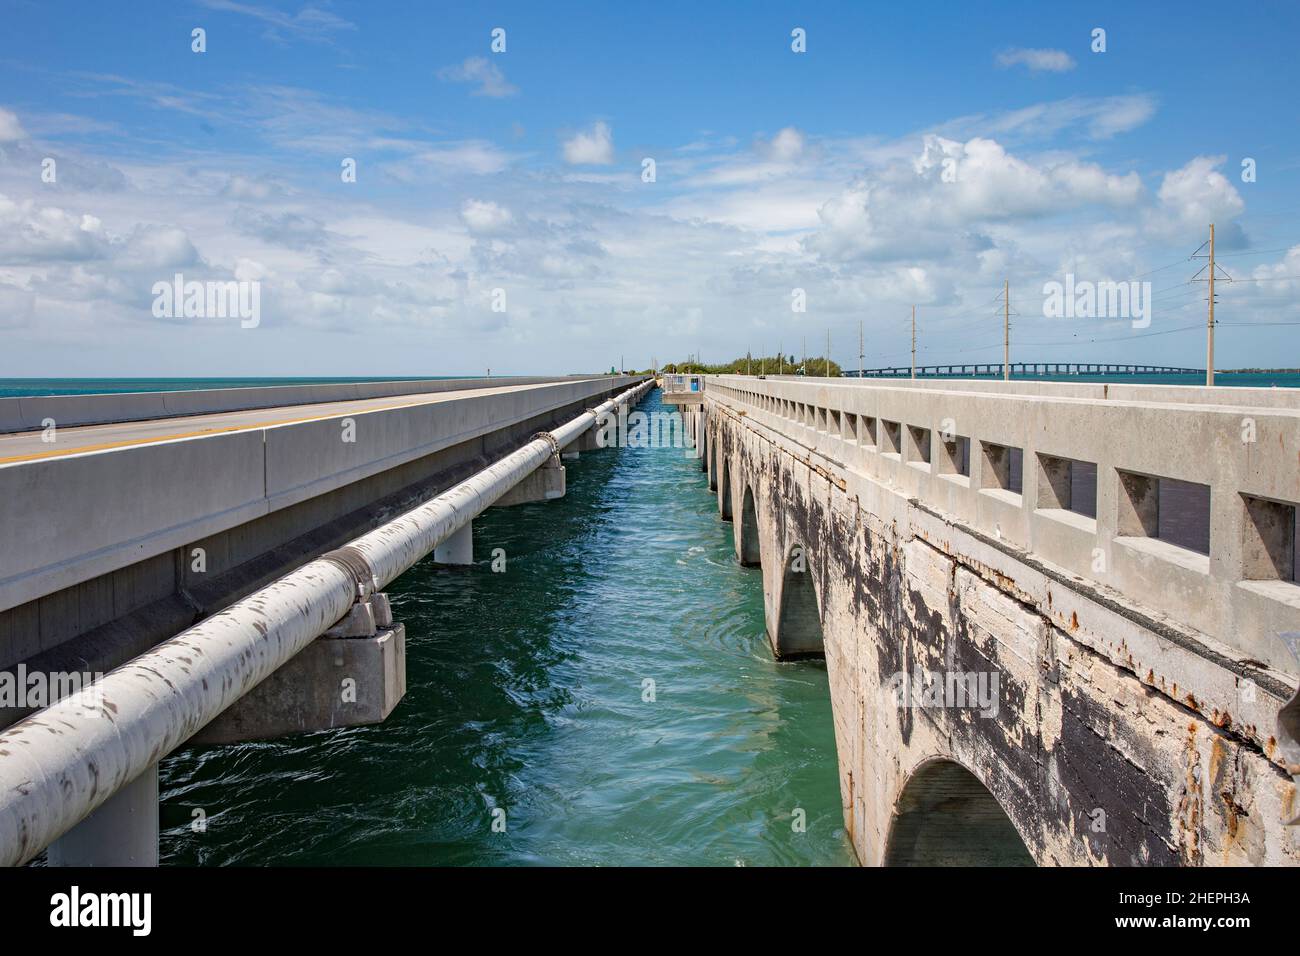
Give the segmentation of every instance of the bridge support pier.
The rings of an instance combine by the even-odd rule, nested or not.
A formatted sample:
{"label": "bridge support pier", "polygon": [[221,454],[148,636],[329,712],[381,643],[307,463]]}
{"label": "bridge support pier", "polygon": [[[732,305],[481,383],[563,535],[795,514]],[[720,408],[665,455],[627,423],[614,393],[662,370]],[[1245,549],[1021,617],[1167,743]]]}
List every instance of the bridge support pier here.
{"label": "bridge support pier", "polygon": [[597,450],[602,447],[598,440],[599,431],[598,427],[594,426],[578,437],[574,442],[569,445],[567,450],[573,452],[588,452]]}
{"label": "bridge support pier", "polygon": [[[552,500],[564,497],[566,493],[566,468],[553,456],[546,464],[538,468],[516,485],[496,502],[495,506],[510,506]],[[578,457],[575,451],[572,457]]]}
{"label": "bridge support pier", "polygon": [[434,563],[448,565],[467,565],[473,563],[472,520],[436,547],[433,554]]}
{"label": "bridge support pier", "polygon": [[159,815],[158,806],[158,764],[154,763],[141,775],[121,789],[105,803],[48,847],[48,861],[51,866],[87,867],[152,867],[158,864]]}
{"label": "bridge support pier", "polygon": [[284,735],[382,723],[405,695],[405,625],[393,622],[385,593],[353,606],[366,609],[362,614],[349,613],[342,622],[307,647],[192,737],[190,743],[219,744],[271,739]]}

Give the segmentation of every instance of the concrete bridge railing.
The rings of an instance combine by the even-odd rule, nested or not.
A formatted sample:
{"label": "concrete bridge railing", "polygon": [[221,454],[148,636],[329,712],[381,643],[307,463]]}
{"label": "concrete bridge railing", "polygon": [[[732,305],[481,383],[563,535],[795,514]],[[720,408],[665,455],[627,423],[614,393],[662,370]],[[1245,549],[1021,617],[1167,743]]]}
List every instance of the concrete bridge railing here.
{"label": "concrete bridge railing", "polygon": [[1299,497],[1300,411],[1295,393],[1044,383],[884,383],[709,376],[702,407],[685,412],[723,520],[732,521],[736,557],[761,579],[767,634],[777,658],[824,655],[829,682],[845,827],[863,864],[1300,865],[1295,829],[1300,756],[1296,661],[1286,639],[1300,630],[1300,584],[1296,583],[1294,510]]}
{"label": "concrete bridge railing", "polygon": [[[1296,512],[1300,494],[1300,396],[1287,390],[1223,389],[1018,383],[1011,394],[999,384],[962,383],[966,388],[912,387],[913,383],[885,386],[724,376],[709,381],[709,395],[784,433],[831,461],[864,473],[1000,541],[1005,541],[1079,577],[1127,595],[1273,668],[1296,675],[1300,667],[1277,635],[1300,629]],[[1096,400],[1108,391],[1121,397]]]}

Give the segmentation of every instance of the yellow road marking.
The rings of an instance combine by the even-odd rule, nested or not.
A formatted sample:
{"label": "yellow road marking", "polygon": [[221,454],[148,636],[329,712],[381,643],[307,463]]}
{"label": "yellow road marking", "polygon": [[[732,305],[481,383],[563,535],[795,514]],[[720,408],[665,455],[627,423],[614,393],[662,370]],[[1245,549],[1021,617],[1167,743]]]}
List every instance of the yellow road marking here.
{"label": "yellow road marking", "polygon": [[115,441],[16,456],[0,457],[0,465],[13,463],[26,462],[89,452],[157,443],[201,436],[255,430],[283,425],[326,420],[379,411],[400,409],[435,403],[443,399],[439,398],[425,401],[373,407],[348,412],[268,421],[242,425],[222,426],[160,436]]}

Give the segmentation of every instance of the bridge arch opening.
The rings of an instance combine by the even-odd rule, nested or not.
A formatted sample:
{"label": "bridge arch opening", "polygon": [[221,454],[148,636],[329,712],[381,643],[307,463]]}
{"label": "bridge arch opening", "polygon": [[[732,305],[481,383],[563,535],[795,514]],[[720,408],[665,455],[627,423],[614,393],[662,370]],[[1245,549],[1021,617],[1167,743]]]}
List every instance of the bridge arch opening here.
{"label": "bridge arch opening", "polygon": [[701,470],[710,473],[710,480],[712,480],[709,454],[710,446],[707,435],[707,430],[703,425],[702,420],[697,423],[697,438],[698,450],[701,466]]}
{"label": "bridge arch opening", "polygon": [[754,495],[751,487],[746,486],[744,492],[740,528],[740,547],[739,560],[742,565],[752,567],[761,565],[761,553]]}
{"label": "bridge arch opening", "polygon": [[720,509],[722,521],[733,521],[733,511],[731,497],[731,480],[729,464],[725,454],[720,452],[720,474],[719,478],[720,496]]}
{"label": "bridge arch opening", "polygon": [[718,487],[718,474],[720,462],[717,459],[717,442],[715,441],[709,441],[706,447],[705,459],[706,463],[705,467],[708,472],[708,486],[710,491],[716,491]]}
{"label": "bridge arch opening", "polygon": [[1036,866],[1035,862],[1014,826],[993,795],[973,773],[955,761],[940,759],[926,764],[916,771],[906,785],[897,803],[886,846],[884,862],[885,866]]}
{"label": "bridge arch opening", "polygon": [[806,552],[802,545],[796,544],[791,548],[784,565],[779,609],[775,631],[772,637],[773,650],[778,660],[822,655],[824,651],[823,634],[817,596],[813,580],[813,571]]}

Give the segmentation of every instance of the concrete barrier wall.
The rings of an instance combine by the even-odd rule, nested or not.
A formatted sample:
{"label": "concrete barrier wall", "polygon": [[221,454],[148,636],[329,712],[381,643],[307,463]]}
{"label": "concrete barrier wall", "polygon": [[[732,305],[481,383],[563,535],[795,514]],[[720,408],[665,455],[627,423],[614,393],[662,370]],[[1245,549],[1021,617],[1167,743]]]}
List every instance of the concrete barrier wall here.
{"label": "concrete barrier wall", "polygon": [[343,417],[122,448],[0,466],[0,524],[4,537],[0,553],[0,610],[4,610],[163,553],[368,476],[575,403],[596,402],[610,390],[627,388],[635,378],[606,377],[527,386],[513,391],[454,399],[426,405],[374,411],[353,416],[356,442],[343,442],[340,422]]}
{"label": "concrete barrier wall", "polygon": [[0,398],[0,433],[42,429],[44,419],[52,419],[61,427],[147,420],[271,407],[390,397],[411,394],[429,394],[447,391],[583,380],[588,377],[502,377],[361,383],[338,383],[177,391]]}
{"label": "concrete barrier wall", "polygon": [[1075,398],[1104,401],[1154,402],[1168,404],[1209,404],[1300,409],[1300,389],[1223,386],[1156,385],[1127,382],[1118,377],[1114,382],[1043,382],[1023,380],[922,378],[916,379],[862,379],[838,377],[777,376],[769,375],[760,381],[785,382],[848,388],[891,389],[906,388],[933,391],[980,392],[1038,397]]}
{"label": "concrete barrier wall", "polygon": [[[606,379],[522,388],[485,397],[469,398],[266,428],[266,494],[274,509],[295,503],[452,445],[471,440],[516,423],[588,399],[611,388],[611,382],[626,383],[628,379]],[[353,442],[343,442],[345,417],[351,420]]]}
{"label": "concrete barrier wall", "polygon": [[0,609],[5,609],[120,568],[265,513],[262,433],[252,431],[133,447],[120,452],[79,455],[0,467],[0,525],[5,531],[0,552]]}
{"label": "concrete barrier wall", "polygon": [[[896,384],[885,386],[721,376],[709,378],[705,395],[802,444],[822,466],[849,468],[918,500],[920,504],[1071,575],[1115,591],[1229,647],[1292,674],[1300,671],[1276,635],[1300,629],[1300,584],[1248,569],[1252,524],[1246,496],[1294,508],[1300,501],[1300,409],[1224,404],[1239,397],[1237,389],[1199,390],[1216,404],[1163,403],[1059,397],[1059,389],[1024,382],[1015,393]],[[1210,487],[1209,556],[1121,527],[1120,512],[1127,498],[1119,472],[1196,482]],[[1040,468],[1040,455],[1091,463],[1096,466],[1096,518],[1055,506]],[[983,452],[984,443],[1022,449],[1021,493],[996,488]],[[970,475],[955,474],[944,458],[943,432],[969,439]],[[929,430],[930,460],[926,463],[909,427]],[[881,423],[899,423],[901,450],[892,452]]]}

